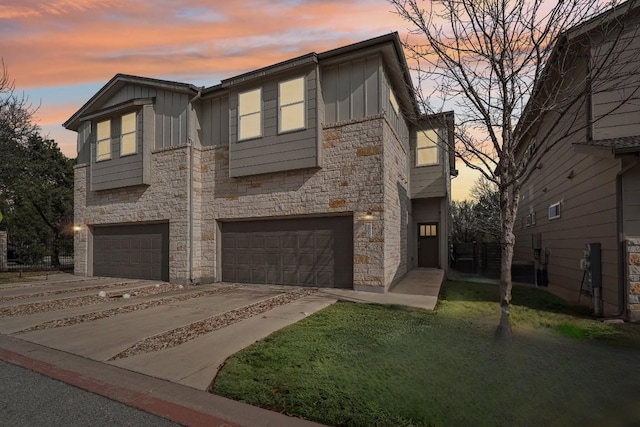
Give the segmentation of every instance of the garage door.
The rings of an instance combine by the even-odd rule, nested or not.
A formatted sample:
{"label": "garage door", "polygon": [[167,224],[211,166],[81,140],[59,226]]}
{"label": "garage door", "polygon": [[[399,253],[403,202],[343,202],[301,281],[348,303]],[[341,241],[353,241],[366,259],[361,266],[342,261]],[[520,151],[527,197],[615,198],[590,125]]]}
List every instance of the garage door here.
{"label": "garage door", "polygon": [[269,220],[242,222],[227,222],[222,224],[222,277],[224,281],[246,283],[333,287],[352,288],[353,268],[353,218],[349,217],[302,218],[281,220]]}
{"label": "garage door", "polygon": [[95,227],[93,231],[93,276],[120,277],[125,278],[159,280],[168,281],[169,277],[168,258],[168,223],[160,224]]}

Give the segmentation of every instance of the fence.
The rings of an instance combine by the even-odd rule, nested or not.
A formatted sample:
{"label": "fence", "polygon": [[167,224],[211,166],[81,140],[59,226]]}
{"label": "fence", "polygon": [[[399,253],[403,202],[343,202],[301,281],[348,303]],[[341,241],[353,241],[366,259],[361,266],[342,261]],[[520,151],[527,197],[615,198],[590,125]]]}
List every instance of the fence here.
{"label": "fence", "polygon": [[73,257],[73,236],[62,236],[58,238],[51,237],[43,238],[32,238],[16,237],[3,233],[5,238],[0,237],[0,250],[0,271],[14,271],[35,270],[58,269],[73,269],[74,258]]}
{"label": "fence", "polygon": [[499,243],[467,242],[461,243],[453,243],[451,250],[451,267],[463,273],[473,274],[477,274],[490,277],[499,277],[500,273],[501,253],[501,248]]}

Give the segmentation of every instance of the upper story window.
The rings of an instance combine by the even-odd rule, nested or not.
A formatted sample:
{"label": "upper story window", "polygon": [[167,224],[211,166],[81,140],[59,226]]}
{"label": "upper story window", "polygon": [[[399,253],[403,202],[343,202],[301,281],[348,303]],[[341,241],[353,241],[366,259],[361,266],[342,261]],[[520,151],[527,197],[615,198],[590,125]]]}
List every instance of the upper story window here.
{"label": "upper story window", "polygon": [[111,159],[111,120],[106,120],[104,121],[98,122],[97,126],[96,151],[96,161],[108,160]]}
{"label": "upper story window", "polygon": [[434,165],[439,163],[438,148],[437,142],[438,140],[438,134],[436,130],[430,129],[429,130],[419,131],[417,132],[416,155],[416,166],[421,166]]}
{"label": "upper story window", "polygon": [[261,88],[239,94],[238,115],[238,140],[241,140],[253,138],[261,136],[261,119],[262,99]]}
{"label": "upper story window", "polygon": [[397,117],[398,115],[399,117],[399,105],[392,90],[390,88],[389,91],[389,98],[391,106]]}
{"label": "upper story window", "polygon": [[135,154],[137,150],[136,131],[136,118],[137,116],[135,112],[126,114],[121,117],[121,135],[120,139],[121,143],[120,150],[120,155],[123,156],[133,154]]}
{"label": "upper story window", "polygon": [[304,77],[300,77],[295,79],[279,83],[279,132],[286,132],[305,128],[305,111],[304,82]]}

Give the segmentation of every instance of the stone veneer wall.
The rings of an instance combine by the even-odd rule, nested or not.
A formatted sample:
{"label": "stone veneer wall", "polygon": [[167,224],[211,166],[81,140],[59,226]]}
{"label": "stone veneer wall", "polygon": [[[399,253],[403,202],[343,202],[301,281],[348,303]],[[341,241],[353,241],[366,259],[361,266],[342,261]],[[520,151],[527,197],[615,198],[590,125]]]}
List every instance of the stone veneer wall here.
{"label": "stone veneer wall", "polygon": [[407,240],[410,203],[408,184],[409,175],[408,164],[409,159],[408,142],[406,147],[402,145],[397,135],[390,126],[384,126],[384,236],[385,240],[384,257],[384,273],[386,286],[392,285],[406,275],[408,267],[408,249]]}
{"label": "stone veneer wall", "polygon": [[7,233],[6,231],[0,231],[0,271],[8,271],[8,250],[7,246],[8,242]]}
{"label": "stone veneer wall", "polygon": [[[220,280],[216,254],[218,220],[263,219],[278,217],[313,215],[354,215],[354,289],[384,292],[393,281],[405,275],[407,268],[407,229],[406,220],[409,203],[407,191],[407,157],[396,135],[383,115],[325,126],[323,133],[324,167],[235,178],[229,178],[229,146],[193,148],[193,279],[199,283]],[[183,283],[188,281],[189,146],[181,146],[156,151],[152,154],[151,175],[153,180],[151,187],[141,186],[98,192],[86,192],[90,188],[89,165],[78,165],[75,170],[75,221],[77,225],[90,225],[160,221],[170,221],[169,275],[172,282]],[[89,231],[86,227],[75,234],[75,274],[86,275],[90,270],[88,252],[90,241]],[[366,223],[372,223],[372,236],[367,236]],[[374,218],[365,218],[366,212],[371,212]]]}
{"label": "stone veneer wall", "polygon": [[636,238],[627,238],[626,242],[627,264],[628,301],[629,319],[635,321],[640,321],[640,237]]}
{"label": "stone veneer wall", "polygon": [[[215,253],[215,230],[217,221],[249,218],[264,219],[275,217],[336,214],[354,214],[354,288],[382,292],[389,286],[390,282],[385,276],[385,238],[384,173],[383,150],[385,132],[389,132],[389,125],[382,115],[365,119],[327,125],[323,131],[323,145],[324,167],[235,178],[229,178],[229,151],[226,145],[202,150],[202,178],[204,182],[214,182],[213,186],[206,185],[203,190],[203,252]],[[372,235],[368,238],[365,225],[369,221],[372,225]],[[373,212],[374,219],[363,218],[367,212]]]}
{"label": "stone veneer wall", "polygon": [[[188,204],[189,146],[179,146],[153,152],[151,166],[152,185],[148,186],[138,186],[91,193],[89,165],[79,165],[75,167],[74,188],[74,223],[83,228],[75,233],[74,247],[75,253],[74,273],[78,275],[87,275],[90,271],[89,259],[90,231],[85,225],[112,224],[169,221],[169,277],[171,282],[184,283],[188,282]],[[194,186],[198,189],[197,180]]]}

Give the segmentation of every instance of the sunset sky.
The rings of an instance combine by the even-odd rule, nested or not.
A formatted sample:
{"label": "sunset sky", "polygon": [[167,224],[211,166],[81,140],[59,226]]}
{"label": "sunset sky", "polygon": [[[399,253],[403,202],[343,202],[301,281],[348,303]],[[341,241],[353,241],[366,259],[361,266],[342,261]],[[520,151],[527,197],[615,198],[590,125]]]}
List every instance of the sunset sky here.
{"label": "sunset sky", "polygon": [[[64,130],[61,125],[117,72],[178,81],[203,86],[211,86],[222,79],[310,52],[319,52],[395,31],[406,34],[406,24],[392,12],[392,6],[384,0],[158,0],[151,1],[127,0],[2,0],[0,7],[0,53],[18,93],[27,96],[33,105],[39,106],[36,118],[44,134],[56,140],[66,156],[75,157],[75,133]],[[464,198],[475,177],[463,170],[460,176],[452,181],[454,199]]]}

